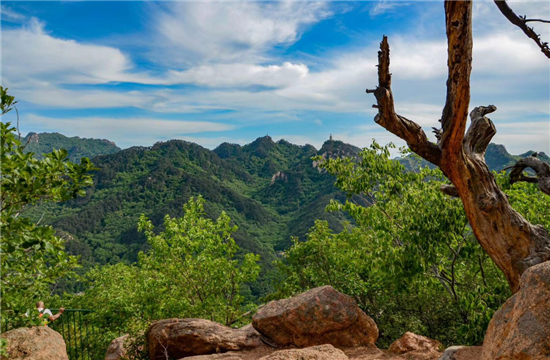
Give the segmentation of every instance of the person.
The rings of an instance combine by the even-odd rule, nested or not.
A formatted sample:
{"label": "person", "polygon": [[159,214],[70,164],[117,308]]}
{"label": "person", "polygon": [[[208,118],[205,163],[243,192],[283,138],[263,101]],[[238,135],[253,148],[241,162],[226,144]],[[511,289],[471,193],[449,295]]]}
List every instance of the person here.
{"label": "person", "polygon": [[45,317],[47,319],[52,322],[58,319],[63,313],[65,309],[64,308],[60,308],[58,313],[54,316],[50,309],[46,309],[44,303],[45,302],[39,301],[36,303],[36,307],[39,312],[39,317],[41,318]]}

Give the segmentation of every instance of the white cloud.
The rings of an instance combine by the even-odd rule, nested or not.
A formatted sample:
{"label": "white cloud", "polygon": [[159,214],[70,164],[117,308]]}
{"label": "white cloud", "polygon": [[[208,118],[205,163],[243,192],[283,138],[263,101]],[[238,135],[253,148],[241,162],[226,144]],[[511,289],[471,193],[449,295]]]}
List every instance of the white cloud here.
{"label": "white cloud", "polygon": [[2,52],[3,73],[8,75],[13,83],[16,80],[22,83],[29,81],[47,83],[53,81],[57,83],[82,84],[96,84],[120,80],[121,74],[130,69],[132,65],[125,55],[119,50],[111,47],[82,44],[72,40],[66,40],[53,37],[46,33],[44,29],[44,24],[33,18],[27,26],[14,30],[5,30],[2,39],[2,46],[6,51]]}
{"label": "white cloud", "polygon": [[378,1],[369,11],[369,13],[372,17],[388,13],[394,12],[397,8],[410,5],[410,3],[402,1],[395,1],[380,0],[382,1]]}
{"label": "white cloud", "polygon": [[299,39],[303,27],[315,23],[329,15],[327,2],[296,2],[292,1],[267,3],[257,2],[218,3],[208,2],[183,2],[163,4],[154,10],[153,25],[158,34],[154,51],[161,54],[157,59],[163,62],[186,65],[207,62],[247,62],[265,58],[266,52],[271,50],[274,45],[289,45]]}
{"label": "white cloud", "polygon": [[151,145],[158,140],[183,139],[188,134],[226,131],[235,129],[234,125],[217,122],[169,120],[152,118],[118,118],[96,117],[85,117],[65,119],[46,117],[32,114],[21,117],[21,124],[22,132],[34,131],[39,132],[45,132],[62,131],[65,136],[81,136],[96,138],[105,138],[115,142],[122,147],[137,145]]}
{"label": "white cloud", "polygon": [[251,64],[221,64],[197,66],[185,71],[173,71],[168,74],[166,82],[175,84],[179,83],[200,85],[210,87],[237,87],[259,85],[270,87],[284,87],[289,85],[308,74],[308,66],[301,64],[293,64],[289,62],[285,62],[281,65],[271,65],[263,66]]}

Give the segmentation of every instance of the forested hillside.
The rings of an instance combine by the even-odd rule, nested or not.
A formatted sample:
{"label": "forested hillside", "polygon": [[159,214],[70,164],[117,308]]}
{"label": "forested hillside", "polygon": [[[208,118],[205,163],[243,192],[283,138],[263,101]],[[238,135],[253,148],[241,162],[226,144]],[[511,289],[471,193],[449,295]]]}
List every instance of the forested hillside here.
{"label": "forested hillside", "polygon": [[[37,207],[29,210],[31,217],[53,224],[55,229],[68,239],[66,247],[70,254],[80,255],[85,269],[94,264],[134,262],[139,251],[148,249],[145,236],[136,230],[140,214],[146,214],[155,225],[162,225],[164,215],[182,217],[182,206],[193,196],[202,195],[206,201],[206,210],[209,217],[215,218],[225,210],[238,228],[233,237],[244,252],[252,252],[260,255],[263,269],[260,279],[252,289],[255,296],[264,295],[270,291],[267,279],[277,252],[287,249],[291,244],[291,237],[296,236],[303,240],[317,219],[327,220],[331,229],[339,233],[346,219],[341,212],[329,213],[324,210],[331,199],[345,199],[345,194],[334,187],[334,178],[316,167],[311,158],[316,155],[331,156],[356,156],[360,148],[338,141],[329,140],[318,150],[311,145],[299,146],[283,140],[276,142],[266,135],[245,146],[223,143],[212,151],[193,143],[177,140],[158,143],[151,147],[134,147],[112,154],[95,157],[92,164],[100,169],[93,173],[94,185],[87,190],[86,196],[61,205],[51,204]],[[518,158],[509,154],[502,145],[491,145],[487,154],[488,162],[493,169],[499,170]],[[86,144],[98,144],[96,140],[71,138],[74,142],[73,149],[86,149]],[[59,134],[47,134],[59,139],[68,139]],[[412,158],[401,159],[412,167]],[[40,144],[42,149],[47,145],[45,141]]]}
{"label": "forested hillside", "polygon": [[104,139],[98,139],[74,137],[70,137],[57,133],[37,133],[31,132],[22,139],[22,143],[27,145],[25,147],[25,152],[34,152],[39,159],[42,154],[51,152],[54,149],[65,149],[69,152],[69,160],[77,162],[83,157],[93,158],[99,155],[112,154],[121,150],[115,143]]}
{"label": "forested hillside", "polygon": [[[181,216],[183,206],[191,196],[202,195],[206,201],[206,211],[210,217],[215,217],[225,210],[239,229],[234,235],[237,244],[245,251],[260,254],[264,268],[263,277],[275,258],[275,252],[287,248],[291,243],[291,234],[303,238],[316,219],[326,219],[334,231],[341,231],[344,218],[341,214],[326,213],[324,209],[332,198],[345,198],[333,185],[333,178],[315,167],[311,159],[315,154],[355,156],[360,149],[337,141],[327,141],[319,151],[312,146],[297,146],[282,140],[276,143],[269,137],[264,137],[244,146],[223,144],[213,151],[192,143],[176,140],[156,144],[151,147],[134,147],[114,154],[95,157],[92,162],[100,169],[93,174],[94,185],[88,189],[85,197],[59,205],[54,204],[31,209],[34,218],[42,217],[68,238],[66,248],[72,254],[81,255],[84,266],[99,264],[135,261],[140,250],[146,250],[145,236],[137,231],[138,216],[145,214],[157,225],[161,224],[165,215]],[[262,289],[264,282],[260,281],[254,295],[266,294],[267,289]]]}

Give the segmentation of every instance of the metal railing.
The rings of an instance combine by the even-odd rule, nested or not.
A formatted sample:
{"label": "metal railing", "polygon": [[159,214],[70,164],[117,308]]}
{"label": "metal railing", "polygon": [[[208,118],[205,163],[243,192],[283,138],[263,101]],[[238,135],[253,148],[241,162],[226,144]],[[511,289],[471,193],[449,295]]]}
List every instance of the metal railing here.
{"label": "metal railing", "polygon": [[[95,311],[86,309],[65,309],[63,315],[55,321],[51,322],[48,326],[61,334],[65,341],[68,356],[70,360],[94,360],[104,358],[106,348],[101,352],[94,344],[96,338],[99,333],[99,329],[90,321],[89,316]],[[55,314],[59,309],[51,309]]]}
{"label": "metal railing", "polygon": [[[48,324],[49,327],[61,334],[65,342],[68,356],[70,360],[103,360],[108,346],[113,337],[106,337],[107,333],[120,336],[121,332],[116,323],[116,319],[113,318],[112,329],[106,329],[97,325],[98,323],[94,316],[94,310],[84,309],[65,309],[63,315],[56,320]],[[5,318],[3,313],[2,332],[10,330],[17,326]],[[50,309],[54,314],[58,312],[58,309]]]}

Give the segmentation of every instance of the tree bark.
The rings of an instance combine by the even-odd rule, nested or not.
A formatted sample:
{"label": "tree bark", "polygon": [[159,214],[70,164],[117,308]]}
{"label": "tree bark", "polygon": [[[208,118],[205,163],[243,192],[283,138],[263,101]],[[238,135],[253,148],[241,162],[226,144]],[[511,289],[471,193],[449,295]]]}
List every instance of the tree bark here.
{"label": "tree bark", "polygon": [[379,84],[376,90],[366,90],[376,96],[379,111],[374,121],[407,142],[412,151],[439,167],[453,185],[441,188],[447,194],[460,197],[464,205],[466,214],[475,235],[481,245],[495,263],[504,273],[514,293],[519,290],[519,278],[527,268],[550,259],[550,235],[541,225],[532,225],[510,206],[506,196],[498,187],[495,180],[484,159],[486,149],[496,132],[494,124],[486,115],[497,110],[494,105],[477,107],[470,113],[471,123],[466,132],[470,91],[470,79],[473,43],[472,34],[472,1],[445,1],[445,8],[448,45],[448,73],[446,101],[441,120],[442,128],[438,133],[438,144],[431,143],[419,125],[395,113],[391,84],[389,48],[387,37],[383,38],[379,55],[379,66],[378,70]]}

